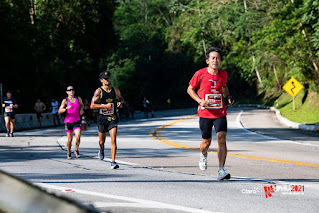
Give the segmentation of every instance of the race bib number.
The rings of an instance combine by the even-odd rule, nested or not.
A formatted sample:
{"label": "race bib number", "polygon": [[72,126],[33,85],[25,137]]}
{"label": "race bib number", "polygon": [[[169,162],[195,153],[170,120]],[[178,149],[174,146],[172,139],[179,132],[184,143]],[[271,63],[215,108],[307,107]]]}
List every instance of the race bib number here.
{"label": "race bib number", "polygon": [[223,108],[222,95],[223,94],[205,94],[205,101],[209,102],[208,103],[208,107],[205,108],[209,109],[219,109]]}
{"label": "race bib number", "polygon": [[9,106],[5,107],[5,112],[9,113],[12,112],[13,112],[13,107],[12,106]]}
{"label": "race bib number", "polygon": [[114,113],[114,105],[112,105],[112,108],[108,109],[100,109],[100,112],[99,113],[103,115],[113,115]]}

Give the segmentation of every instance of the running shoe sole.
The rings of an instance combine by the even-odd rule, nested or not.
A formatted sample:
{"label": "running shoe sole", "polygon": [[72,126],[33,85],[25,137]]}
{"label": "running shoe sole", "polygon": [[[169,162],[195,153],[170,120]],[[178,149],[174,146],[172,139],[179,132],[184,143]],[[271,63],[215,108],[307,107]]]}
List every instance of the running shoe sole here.
{"label": "running shoe sole", "polygon": [[111,166],[111,169],[118,169],[119,167],[119,165],[117,164],[113,166]]}
{"label": "running shoe sole", "polygon": [[225,175],[227,176],[221,177],[223,178],[218,177],[218,180],[227,180],[231,178],[231,175],[229,174]]}
{"label": "running shoe sole", "polygon": [[207,170],[207,165],[205,165],[203,169],[201,166],[201,162],[199,162],[199,166],[200,170],[205,171]]}
{"label": "running shoe sole", "polygon": [[80,158],[80,154],[78,152],[74,151],[74,155],[75,153],[76,158]]}

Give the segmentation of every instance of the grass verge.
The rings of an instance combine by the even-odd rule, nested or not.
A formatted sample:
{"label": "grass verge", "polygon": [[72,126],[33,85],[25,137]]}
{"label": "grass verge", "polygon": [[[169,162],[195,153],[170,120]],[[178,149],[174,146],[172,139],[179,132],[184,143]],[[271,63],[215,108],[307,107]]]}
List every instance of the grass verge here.
{"label": "grass verge", "polygon": [[280,96],[278,93],[279,92],[271,91],[267,93],[265,92],[255,99],[249,98],[243,98],[235,104],[260,104],[268,106],[272,106],[278,108],[283,116],[291,121],[304,124],[312,124],[319,123],[319,93],[312,91],[306,91],[304,89],[298,93],[295,97],[295,110],[293,110],[293,98],[289,94],[284,91],[283,90]]}
{"label": "grass verge", "polygon": [[303,90],[295,96],[295,110],[293,110],[293,98],[288,94],[284,92],[277,100],[278,100],[278,107],[276,101],[274,102],[273,106],[278,108],[281,112],[282,116],[294,122],[305,124],[312,124],[319,123],[319,94],[313,91],[307,91]]}

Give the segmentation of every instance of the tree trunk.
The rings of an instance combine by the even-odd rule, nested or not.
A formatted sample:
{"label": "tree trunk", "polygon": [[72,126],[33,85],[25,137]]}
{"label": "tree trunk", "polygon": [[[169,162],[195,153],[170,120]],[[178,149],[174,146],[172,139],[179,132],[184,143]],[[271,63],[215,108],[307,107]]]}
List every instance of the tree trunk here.
{"label": "tree trunk", "polygon": [[317,65],[315,61],[313,59],[312,63],[313,61],[313,65],[316,71],[317,71],[318,76],[319,78],[319,70]]}
{"label": "tree trunk", "polygon": [[273,65],[274,73],[278,86],[281,92],[281,85],[278,78],[277,74],[276,67],[277,66]]}
{"label": "tree trunk", "polygon": [[148,5],[147,0],[145,0],[145,23],[147,26],[148,18]]}
{"label": "tree trunk", "polygon": [[253,56],[253,60],[254,64],[257,77],[260,84],[262,85],[262,81],[258,70],[257,66],[255,66],[255,56]]}
{"label": "tree trunk", "polygon": [[31,24],[34,24],[35,23],[36,15],[35,6],[34,1],[37,1],[35,0],[31,0],[30,3],[30,7],[29,12],[30,14]]}
{"label": "tree trunk", "polygon": [[257,1],[254,1],[256,6],[256,9],[259,10],[259,7]]}
{"label": "tree trunk", "polygon": [[[307,39],[307,35],[304,29],[302,29],[302,32],[306,41],[308,48],[312,56],[314,56],[314,55],[310,47],[308,37]],[[319,76],[319,70],[317,65],[315,61],[313,59],[312,61],[313,65],[317,74],[318,74],[318,78]],[[300,23],[301,28],[302,27],[302,23]]]}
{"label": "tree trunk", "polygon": [[247,13],[247,4],[246,0],[244,0],[244,3],[245,13]]}
{"label": "tree trunk", "polygon": [[202,23],[202,16],[201,11],[199,5],[199,0],[197,0],[198,9],[200,24],[201,33],[203,46],[204,52],[206,55],[206,45],[205,43],[203,30]]}

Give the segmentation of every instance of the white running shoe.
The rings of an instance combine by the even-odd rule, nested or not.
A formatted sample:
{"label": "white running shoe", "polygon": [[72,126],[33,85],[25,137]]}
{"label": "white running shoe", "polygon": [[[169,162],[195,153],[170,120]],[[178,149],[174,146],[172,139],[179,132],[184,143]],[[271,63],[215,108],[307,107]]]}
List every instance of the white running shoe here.
{"label": "white running shoe", "polygon": [[80,154],[78,150],[74,150],[74,155],[75,153],[76,158],[80,158]]}
{"label": "white running shoe", "polygon": [[232,178],[230,177],[232,176],[223,169],[219,169],[218,174],[218,180],[224,180]]}
{"label": "white running shoe", "polygon": [[118,169],[119,167],[119,165],[114,161],[112,162],[111,163],[111,169]]}
{"label": "white running shoe", "polygon": [[72,159],[71,153],[67,153],[67,159]]}
{"label": "white running shoe", "polygon": [[200,155],[199,168],[204,171],[207,170],[207,152],[205,157],[201,152]]}

